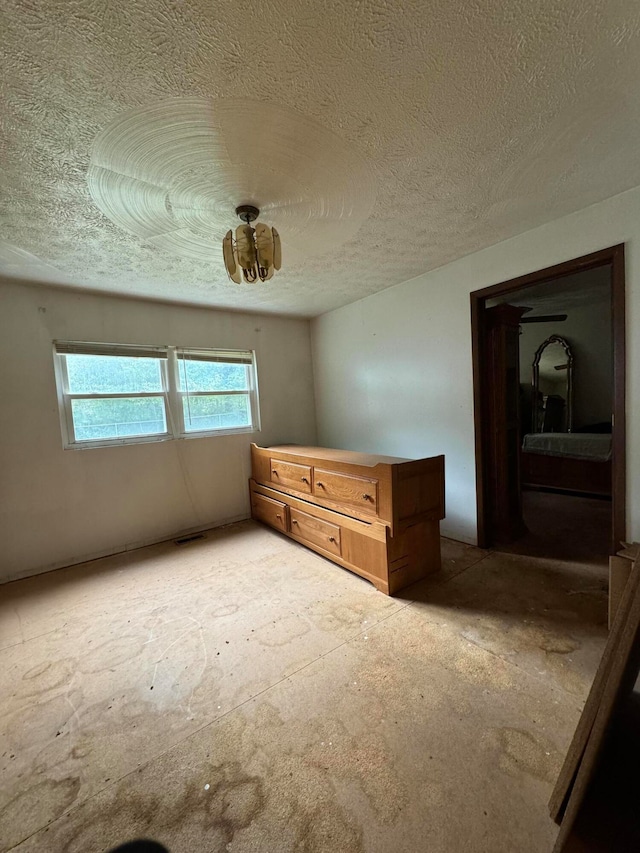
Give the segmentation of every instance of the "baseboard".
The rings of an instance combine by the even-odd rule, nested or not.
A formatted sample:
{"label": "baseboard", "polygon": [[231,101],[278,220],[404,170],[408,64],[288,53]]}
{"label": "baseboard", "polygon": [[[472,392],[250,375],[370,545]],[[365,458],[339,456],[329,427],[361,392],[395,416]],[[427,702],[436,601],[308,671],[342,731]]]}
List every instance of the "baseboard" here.
{"label": "baseboard", "polygon": [[67,559],[35,569],[27,569],[9,574],[4,577],[0,578],[0,585],[19,580],[36,576],[60,569],[104,558],[173,540],[194,534],[216,529],[235,523],[249,519],[248,513],[237,516],[231,517],[196,527],[178,530],[168,534],[164,534],[159,538],[141,540],[101,551],[83,555],[76,558]]}

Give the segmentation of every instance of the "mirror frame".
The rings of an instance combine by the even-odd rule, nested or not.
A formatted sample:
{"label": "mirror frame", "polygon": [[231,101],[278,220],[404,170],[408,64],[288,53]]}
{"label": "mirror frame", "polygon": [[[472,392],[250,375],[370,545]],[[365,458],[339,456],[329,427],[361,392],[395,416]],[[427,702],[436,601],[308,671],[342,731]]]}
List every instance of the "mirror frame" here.
{"label": "mirror frame", "polygon": [[572,399],[573,395],[573,374],[574,360],[570,345],[566,339],[561,336],[553,334],[542,343],[535,352],[532,368],[532,432],[536,432],[537,420],[539,377],[539,365],[541,357],[546,347],[553,343],[557,343],[561,344],[567,356],[567,393],[566,418],[567,432],[572,433],[573,409]]}

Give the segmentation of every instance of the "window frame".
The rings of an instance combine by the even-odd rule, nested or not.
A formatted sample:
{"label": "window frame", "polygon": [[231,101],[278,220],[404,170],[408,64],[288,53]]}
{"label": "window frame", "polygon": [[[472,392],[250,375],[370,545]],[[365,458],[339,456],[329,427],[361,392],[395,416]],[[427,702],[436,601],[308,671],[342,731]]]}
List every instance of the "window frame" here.
{"label": "window frame", "polygon": [[[255,433],[261,431],[256,350],[239,350],[166,346],[154,346],[66,341],[54,340],[53,345],[53,360],[62,437],[64,449],[87,449],[176,440]],[[248,390],[244,391],[228,391],[198,392],[202,395],[242,394],[248,397],[251,422],[248,426],[186,431],[182,401],[186,393],[179,388],[179,354],[196,353],[203,361],[210,352],[213,361],[224,354],[235,353],[250,357],[250,362],[246,362]],[[73,393],[69,392],[66,356],[73,353],[58,351],[58,347],[76,349],[76,354],[115,356],[127,357],[135,349],[165,351],[167,356],[159,357],[162,391],[141,392]],[[80,399],[146,398],[144,397],[162,398],[167,429],[161,433],[124,437],[76,440],[72,406],[72,400]],[[105,352],[95,353],[96,347]]]}
{"label": "window frame", "polygon": [[[201,437],[212,434],[233,434],[260,431],[259,410],[258,401],[256,360],[254,351],[211,350],[179,347],[172,347],[174,354],[173,359],[169,358],[168,365],[169,372],[173,372],[173,379],[170,383],[175,402],[174,409],[177,413],[177,422],[179,426],[180,437]],[[242,427],[187,431],[185,423],[183,401],[190,393],[180,388],[180,356],[187,353],[192,353],[202,358],[207,352],[220,354],[233,352],[251,354],[251,364],[244,364],[247,369],[247,389],[235,391],[224,390],[220,391],[202,391],[194,392],[192,396],[221,396],[240,395],[248,397],[251,425],[247,427]]]}

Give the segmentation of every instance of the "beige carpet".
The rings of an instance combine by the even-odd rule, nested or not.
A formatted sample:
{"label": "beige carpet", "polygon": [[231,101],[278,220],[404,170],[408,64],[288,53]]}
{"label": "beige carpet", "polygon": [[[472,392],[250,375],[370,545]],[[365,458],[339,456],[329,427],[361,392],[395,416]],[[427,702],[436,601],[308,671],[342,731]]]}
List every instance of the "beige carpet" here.
{"label": "beige carpet", "polygon": [[391,600],[369,584],[266,528],[247,521],[187,545],[163,544],[0,587],[0,850],[98,853],[137,835],[155,838],[175,853],[205,851],[433,853],[541,853],[551,848],[556,829],[548,817],[546,803],[594,673],[605,638],[606,596],[579,564],[491,553],[443,539],[444,572]]}

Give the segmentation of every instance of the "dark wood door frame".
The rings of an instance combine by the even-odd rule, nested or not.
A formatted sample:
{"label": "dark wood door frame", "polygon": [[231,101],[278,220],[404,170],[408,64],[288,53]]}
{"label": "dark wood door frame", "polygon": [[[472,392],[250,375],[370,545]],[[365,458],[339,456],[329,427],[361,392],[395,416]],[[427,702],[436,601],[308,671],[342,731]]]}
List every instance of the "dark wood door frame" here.
{"label": "dark wood door frame", "polygon": [[571,275],[602,266],[611,266],[611,288],[613,367],[612,502],[612,553],[619,549],[619,543],[626,538],[626,458],[625,379],[625,266],[624,243],[470,293],[471,308],[476,471],[478,546],[484,548],[491,545],[486,506],[486,486],[488,474],[486,455],[487,445],[482,415],[484,390],[482,384],[481,355],[484,349],[484,315],[486,301],[549,280]]}

